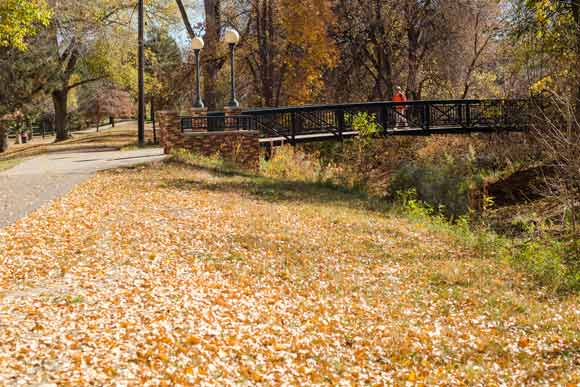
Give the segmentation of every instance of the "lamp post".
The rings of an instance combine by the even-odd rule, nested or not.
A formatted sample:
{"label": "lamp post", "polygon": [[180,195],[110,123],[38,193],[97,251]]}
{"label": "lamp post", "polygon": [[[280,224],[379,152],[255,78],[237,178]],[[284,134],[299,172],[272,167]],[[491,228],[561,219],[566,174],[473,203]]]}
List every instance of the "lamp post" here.
{"label": "lamp post", "polygon": [[240,37],[239,33],[233,29],[229,29],[225,34],[224,38],[225,42],[229,45],[230,51],[230,56],[231,78],[230,82],[231,84],[231,98],[228,107],[235,108],[239,108],[239,103],[236,98],[236,91],[235,68],[235,46],[239,43]]}
{"label": "lamp post", "polygon": [[197,37],[192,40],[192,47],[194,50],[196,66],[196,98],[194,104],[194,108],[204,108],[204,104],[201,97],[200,86],[200,51],[204,48],[204,43],[203,38]]}
{"label": "lamp post", "polygon": [[145,140],[145,107],[144,84],[144,60],[145,62],[144,53],[144,0],[139,0],[138,5],[138,89],[139,93],[138,104],[138,140],[139,146],[144,146]]}

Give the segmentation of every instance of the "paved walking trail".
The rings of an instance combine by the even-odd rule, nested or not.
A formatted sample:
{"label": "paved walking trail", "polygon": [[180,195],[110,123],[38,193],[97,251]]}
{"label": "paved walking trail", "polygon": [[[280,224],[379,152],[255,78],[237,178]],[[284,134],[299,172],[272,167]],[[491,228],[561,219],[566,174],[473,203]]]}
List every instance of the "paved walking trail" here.
{"label": "paved walking trail", "polygon": [[75,151],[47,154],[25,161],[13,168],[0,173],[0,228],[12,223],[34,210],[53,200],[67,193],[76,185],[100,170],[122,167],[160,160],[164,158],[162,149],[156,148],[150,148],[132,151],[103,150],[85,151]]}

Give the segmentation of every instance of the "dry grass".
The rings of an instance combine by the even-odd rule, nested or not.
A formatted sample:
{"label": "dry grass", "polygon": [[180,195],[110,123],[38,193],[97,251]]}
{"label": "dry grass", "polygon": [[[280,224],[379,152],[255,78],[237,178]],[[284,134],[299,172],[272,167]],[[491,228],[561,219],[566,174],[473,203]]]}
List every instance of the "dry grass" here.
{"label": "dry grass", "polygon": [[10,169],[19,164],[19,163],[23,161],[20,159],[11,159],[7,160],[0,160],[0,172]]}
{"label": "dry grass", "polygon": [[493,260],[483,260],[446,234],[435,234],[426,226],[373,210],[362,197],[314,184],[218,173],[171,163],[102,173],[61,200],[0,232],[0,284],[3,296],[0,306],[0,385],[51,383],[62,385],[454,385],[574,385],[580,381],[580,297],[556,298],[538,289],[526,277]]}

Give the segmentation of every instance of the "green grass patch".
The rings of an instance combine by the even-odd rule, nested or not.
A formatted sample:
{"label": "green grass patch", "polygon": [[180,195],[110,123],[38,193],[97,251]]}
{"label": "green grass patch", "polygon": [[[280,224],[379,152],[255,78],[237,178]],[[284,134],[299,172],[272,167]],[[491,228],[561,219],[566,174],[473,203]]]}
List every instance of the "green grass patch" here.
{"label": "green grass patch", "polygon": [[467,216],[461,217],[454,221],[450,221],[442,212],[416,199],[415,191],[411,190],[404,193],[399,193],[398,198],[391,210],[417,223],[424,224],[437,233],[445,233],[451,235],[458,241],[478,254],[479,258],[493,258],[508,263],[513,267],[529,275],[539,284],[554,293],[563,293],[580,290],[580,257],[575,256],[575,251],[572,245],[555,240],[527,239],[508,238],[497,234],[486,228],[484,224],[471,224]]}

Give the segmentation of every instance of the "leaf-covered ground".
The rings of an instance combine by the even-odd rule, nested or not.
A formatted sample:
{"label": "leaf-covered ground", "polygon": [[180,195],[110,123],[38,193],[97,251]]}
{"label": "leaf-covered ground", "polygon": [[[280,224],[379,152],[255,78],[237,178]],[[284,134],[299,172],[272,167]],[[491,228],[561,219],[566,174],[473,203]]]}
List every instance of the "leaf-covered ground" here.
{"label": "leaf-covered ground", "polygon": [[373,211],[354,195],[312,185],[213,173],[177,165],[168,164],[102,173],[77,188],[71,194],[0,232],[0,385],[55,384],[61,386],[105,385],[130,386],[185,385],[482,385],[576,385],[580,379],[580,305],[578,296],[559,298],[545,294],[522,276],[503,265],[461,248],[452,238],[434,234],[425,227]]}

